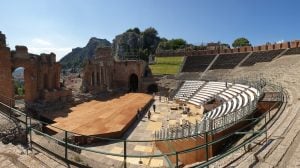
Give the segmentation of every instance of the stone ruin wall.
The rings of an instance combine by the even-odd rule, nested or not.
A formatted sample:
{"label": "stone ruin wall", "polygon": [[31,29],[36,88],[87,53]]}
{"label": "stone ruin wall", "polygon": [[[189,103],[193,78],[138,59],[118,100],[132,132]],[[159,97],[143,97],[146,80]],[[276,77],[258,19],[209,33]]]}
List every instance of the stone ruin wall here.
{"label": "stone ruin wall", "polygon": [[113,78],[114,82],[114,86],[115,88],[119,88],[123,87],[128,88],[129,86],[129,81],[130,75],[134,74],[137,75],[138,79],[138,85],[139,91],[143,91],[142,88],[143,88],[142,84],[142,79],[144,75],[144,71],[146,66],[146,63],[143,61],[121,61],[119,62],[114,62],[114,74],[115,74]]}
{"label": "stone ruin wall", "polygon": [[1,101],[9,104],[14,105],[14,102],[8,102],[9,99],[14,99],[14,83],[12,74],[15,69],[20,67],[24,67],[25,97],[25,102],[29,104],[37,102],[44,103],[49,103],[57,101],[66,101],[71,99],[71,90],[66,90],[60,86],[60,77],[61,65],[56,62],[56,57],[55,53],[36,55],[28,53],[27,47],[23,46],[16,46],[14,51],[9,49],[6,45],[5,39],[5,35],[0,32],[0,84]]}
{"label": "stone ruin wall", "polygon": [[86,65],[84,68],[84,73],[82,86],[86,92],[97,93],[106,91],[110,90],[121,89],[127,90],[129,88],[130,76],[134,73],[138,78],[138,92],[147,92],[147,86],[154,83],[152,75],[145,77],[145,71],[147,68],[147,62],[140,60],[135,60],[117,61],[113,59],[111,48],[107,47],[108,48],[98,48],[96,52],[95,59],[87,61]]}

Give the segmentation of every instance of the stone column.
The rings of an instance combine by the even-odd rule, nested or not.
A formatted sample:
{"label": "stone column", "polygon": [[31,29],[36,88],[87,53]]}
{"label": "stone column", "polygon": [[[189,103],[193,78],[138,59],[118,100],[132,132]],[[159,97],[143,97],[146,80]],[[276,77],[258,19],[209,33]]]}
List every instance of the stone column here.
{"label": "stone column", "polygon": [[0,97],[0,101],[9,105],[10,102],[2,97],[3,96],[11,98],[15,97],[14,96],[14,87],[13,83],[11,66],[11,60],[10,62],[11,56],[10,49],[5,47],[0,46],[0,92],[1,96]]}
{"label": "stone column", "polygon": [[49,69],[48,70],[48,90],[53,90],[53,86],[54,74],[54,70],[55,70],[53,66],[49,65],[48,64]]}
{"label": "stone column", "polygon": [[97,86],[97,68],[95,67],[93,68],[94,76],[94,84],[93,82],[94,87]]}
{"label": "stone column", "polygon": [[61,67],[57,62],[55,68],[56,69],[55,74],[55,85],[56,89],[59,89],[60,87],[60,77]]}

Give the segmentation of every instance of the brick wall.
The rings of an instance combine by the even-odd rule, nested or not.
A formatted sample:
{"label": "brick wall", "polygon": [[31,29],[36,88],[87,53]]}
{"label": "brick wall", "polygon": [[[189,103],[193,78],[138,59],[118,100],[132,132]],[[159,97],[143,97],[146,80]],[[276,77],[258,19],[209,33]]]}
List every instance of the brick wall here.
{"label": "brick wall", "polygon": [[[4,47],[0,47],[0,89],[1,95],[9,98],[14,99],[14,87],[12,74],[12,70],[20,67],[24,67],[25,98],[25,102],[31,103],[40,100],[45,101],[52,100],[50,101],[59,100],[61,96],[66,96],[65,94],[71,96],[71,92],[69,91],[60,90],[60,73],[61,67],[59,63],[56,63],[56,57],[54,53],[48,54],[36,55],[28,53],[27,47],[23,46],[16,46],[15,51],[11,51],[10,48]],[[48,94],[44,94],[45,92],[49,92]],[[55,91],[53,93],[50,91]]]}
{"label": "brick wall", "polygon": [[[188,56],[195,56],[212,54],[216,54],[221,53],[219,54],[230,53],[237,53],[241,52],[242,53],[247,52],[251,52],[266,51],[282,49],[293,48],[300,47],[300,40],[296,40],[294,41],[281,43],[275,44],[271,44],[256,46],[252,47],[250,46],[246,46],[238,48],[229,49],[211,50],[186,50],[184,51],[180,50],[179,54],[181,55]],[[158,52],[157,55],[160,56],[172,56],[169,54],[173,53],[171,54],[177,56],[179,55],[175,53],[179,51],[166,51],[168,52],[162,51],[164,52]]]}

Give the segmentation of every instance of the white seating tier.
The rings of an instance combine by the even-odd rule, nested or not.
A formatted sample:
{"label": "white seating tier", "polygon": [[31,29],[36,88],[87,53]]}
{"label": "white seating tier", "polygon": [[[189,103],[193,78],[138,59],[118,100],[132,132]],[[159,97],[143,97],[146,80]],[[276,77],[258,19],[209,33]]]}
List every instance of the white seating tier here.
{"label": "white seating tier", "polygon": [[209,82],[205,83],[204,81],[186,81],[177,93],[175,97],[183,101],[187,101],[190,103],[197,105],[202,105],[206,103],[214,98],[220,98],[224,100],[222,104],[216,108],[204,114],[204,119],[215,119],[229,113],[241,108],[247,105],[250,101],[254,101],[255,96],[259,96],[259,92],[257,89],[241,84],[236,84],[221,82]]}
{"label": "white seating tier", "polygon": [[176,94],[175,97],[175,98],[180,100],[182,101],[186,101],[193,95],[195,91],[199,89],[205,82],[203,81],[185,81],[184,83]]}

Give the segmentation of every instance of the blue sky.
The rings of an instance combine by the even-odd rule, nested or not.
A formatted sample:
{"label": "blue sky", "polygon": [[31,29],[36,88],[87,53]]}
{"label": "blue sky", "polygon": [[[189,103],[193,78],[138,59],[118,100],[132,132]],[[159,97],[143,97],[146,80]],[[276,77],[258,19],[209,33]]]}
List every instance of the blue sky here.
{"label": "blue sky", "polygon": [[110,42],[117,35],[132,27],[138,27],[142,30],[151,26],[157,29],[159,36],[169,38],[182,38],[193,44],[198,44],[205,42],[220,41],[231,44],[236,37],[247,37],[253,45],[258,45],[267,42],[271,42],[286,41],[296,39],[300,39],[300,0],[2,0],[0,6],[0,31],[6,34],[9,47],[14,48],[15,45],[26,45],[30,52],[38,54],[42,52],[56,52],[58,60],[73,48],[84,46],[88,41],[90,37],[107,38]]}

